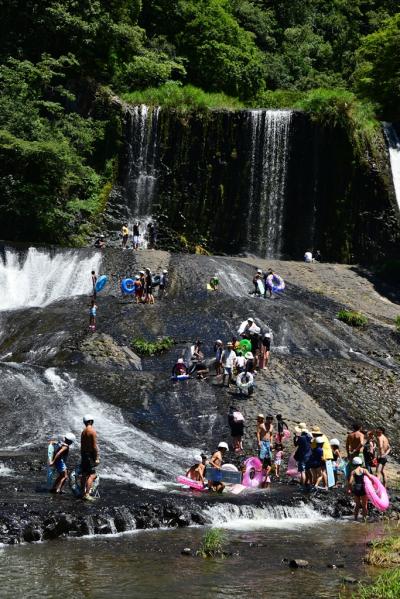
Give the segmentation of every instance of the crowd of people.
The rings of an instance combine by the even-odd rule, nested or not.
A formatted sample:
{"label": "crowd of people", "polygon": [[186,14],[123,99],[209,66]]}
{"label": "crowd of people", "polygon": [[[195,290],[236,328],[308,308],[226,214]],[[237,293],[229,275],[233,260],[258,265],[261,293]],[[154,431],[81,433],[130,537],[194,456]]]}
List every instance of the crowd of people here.
{"label": "crowd of people", "polygon": [[[122,249],[128,249],[130,246],[132,250],[138,250],[143,246],[149,249],[156,249],[158,231],[155,223],[150,222],[144,227],[139,221],[135,221],[132,226],[131,231],[127,222],[123,223],[120,234],[121,238],[121,245]],[[103,249],[107,246],[107,241],[104,234],[100,234],[94,241],[94,246],[98,249]]]}

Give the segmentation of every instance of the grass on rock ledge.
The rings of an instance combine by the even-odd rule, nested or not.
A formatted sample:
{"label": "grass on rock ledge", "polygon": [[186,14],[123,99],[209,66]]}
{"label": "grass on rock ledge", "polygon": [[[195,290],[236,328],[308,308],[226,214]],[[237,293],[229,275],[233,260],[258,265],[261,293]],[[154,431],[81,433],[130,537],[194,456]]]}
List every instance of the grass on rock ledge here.
{"label": "grass on rock ledge", "polygon": [[337,315],[338,320],[339,320],[350,326],[355,327],[360,327],[364,326],[369,322],[366,316],[359,312],[353,311],[341,310]]}
{"label": "grass on rock ledge", "polygon": [[142,338],[135,338],[131,340],[131,346],[134,351],[138,354],[142,356],[152,356],[169,350],[175,343],[173,339],[169,337],[165,337],[155,341],[148,341]]}

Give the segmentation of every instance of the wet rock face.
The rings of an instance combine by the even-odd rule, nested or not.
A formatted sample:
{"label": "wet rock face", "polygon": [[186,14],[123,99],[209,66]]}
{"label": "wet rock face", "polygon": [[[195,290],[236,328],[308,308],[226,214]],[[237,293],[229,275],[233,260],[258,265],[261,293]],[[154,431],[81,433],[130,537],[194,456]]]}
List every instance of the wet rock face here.
{"label": "wet rock face", "polygon": [[101,368],[115,369],[127,369],[142,370],[142,366],[140,358],[127,346],[118,346],[112,337],[103,333],[97,333],[87,337],[79,344],[79,350],[83,356],[83,362],[88,364],[97,366]]}

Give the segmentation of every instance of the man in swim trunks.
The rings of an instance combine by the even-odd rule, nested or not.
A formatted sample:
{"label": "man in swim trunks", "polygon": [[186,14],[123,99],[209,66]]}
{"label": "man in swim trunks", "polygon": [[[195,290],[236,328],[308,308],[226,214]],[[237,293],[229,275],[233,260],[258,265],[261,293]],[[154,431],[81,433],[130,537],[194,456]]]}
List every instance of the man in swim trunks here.
{"label": "man in swim trunks", "polygon": [[269,476],[272,466],[272,454],[273,430],[273,416],[268,416],[264,419],[264,414],[259,414],[257,418],[257,440],[259,451],[259,457],[263,464],[262,468],[265,472],[265,485],[269,485]]}
{"label": "man in swim trunks", "polygon": [[350,467],[349,466],[348,477],[349,478],[351,472],[354,468],[353,459],[357,457],[361,458],[362,462],[362,465],[364,465],[364,459],[363,450],[365,442],[364,435],[361,430],[361,426],[357,423],[353,423],[352,428],[352,432],[348,433],[346,441],[346,447],[347,455]]}
{"label": "man in swim trunks", "polygon": [[85,428],[82,432],[81,437],[81,463],[82,477],[81,486],[84,500],[92,501],[94,498],[89,494],[94,481],[97,476],[96,471],[96,467],[99,463],[99,453],[97,441],[97,434],[94,428],[94,419],[92,415],[86,414],[83,418]]}
{"label": "man in swim trunks", "polygon": [[186,477],[204,484],[204,478],[207,460],[207,456],[203,453],[201,456],[201,462],[194,464],[186,473]]}
{"label": "man in swim trunks", "polygon": [[386,476],[384,471],[387,461],[387,457],[390,453],[391,449],[388,439],[385,435],[385,430],[383,427],[379,427],[376,431],[377,444],[378,458],[378,462],[376,470],[376,474],[378,478],[380,473],[382,477],[382,483],[386,488]]}

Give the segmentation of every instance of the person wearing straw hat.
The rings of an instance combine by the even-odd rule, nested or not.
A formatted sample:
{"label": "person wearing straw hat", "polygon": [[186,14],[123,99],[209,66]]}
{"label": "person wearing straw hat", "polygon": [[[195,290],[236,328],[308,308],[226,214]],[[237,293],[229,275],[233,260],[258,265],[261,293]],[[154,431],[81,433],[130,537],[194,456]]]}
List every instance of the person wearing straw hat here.
{"label": "person wearing straw hat", "polygon": [[325,488],[328,488],[328,480],[326,468],[326,462],[329,460],[333,460],[333,452],[329,440],[326,435],[322,433],[322,432],[318,426],[312,426],[311,429],[311,433],[313,438],[312,443],[312,449],[316,448],[317,444],[317,439],[323,439],[323,445],[322,447],[323,451],[322,464],[321,468],[323,481]]}
{"label": "person wearing straw hat", "polygon": [[300,484],[304,486],[306,483],[306,466],[311,456],[312,450],[311,443],[312,437],[309,432],[305,422],[300,422],[295,428],[294,444],[297,448],[294,457],[298,466],[298,471],[300,474]]}

